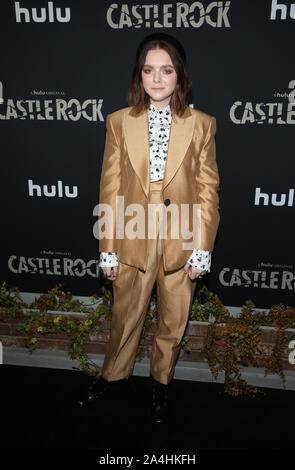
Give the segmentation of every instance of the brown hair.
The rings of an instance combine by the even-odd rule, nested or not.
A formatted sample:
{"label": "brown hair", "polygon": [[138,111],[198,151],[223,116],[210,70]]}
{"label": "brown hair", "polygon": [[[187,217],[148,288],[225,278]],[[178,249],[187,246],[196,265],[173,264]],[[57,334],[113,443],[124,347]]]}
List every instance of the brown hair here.
{"label": "brown hair", "polygon": [[190,102],[192,90],[192,81],[187,70],[185,58],[180,54],[177,48],[173,46],[173,43],[160,39],[152,42],[148,42],[139,49],[137,55],[137,59],[133,70],[130,88],[128,92],[127,101],[129,106],[134,106],[134,110],[135,114],[139,114],[143,110],[148,108],[150,104],[150,97],[145,91],[142,82],[141,72],[145,62],[147,52],[152,49],[163,49],[169,54],[177,75],[177,85],[171,97],[170,104],[171,111],[181,116]]}

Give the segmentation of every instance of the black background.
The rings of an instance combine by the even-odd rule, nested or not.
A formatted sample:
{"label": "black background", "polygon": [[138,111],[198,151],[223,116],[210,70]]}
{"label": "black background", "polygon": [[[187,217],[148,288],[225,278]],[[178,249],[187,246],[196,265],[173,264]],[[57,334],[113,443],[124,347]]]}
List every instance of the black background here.
{"label": "black background", "polygon": [[[263,270],[267,273],[289,271],[294,274],[294,206],[254,205],[255,188],[260,187],[263,193],[287,194],[294,185],[294,125],[264,122],[237,124],[231,120],[230,109],[237,100],[244,104],[236,114],[240,115],[246,103],[282,103],[285,111],[288,103],[288,97],[276,97],[275,93],[289,93],[288,84],[295,77],[292,50],[295,20],[289,17],[290,2],[284,2],[288,9],[286,20],[278,11],[276,20],[270,20],[271,0],[255,2],[236,0],[229,2],[228,18],[230,26],[213,27],[205,22],[198,28],[154,28],[143,25],[113,29],[106,20],[106,13],[112,2],[83,0],[53,1],[53,9],[69,7],[71,11],[70,22],[37,23],[32,20],[32,8],[46,8],[49,2],[22,0],[19,7],[28,9],[32,21],[16,23],[14,1],[2,0],[0,6],[0,37],[2,48],[0,71],[4,102],[0,107],[0,115],[6,112],[7,100],[40,100],[42,115],[44,99],[76,99],[81,103],[88,99],[103,100],[102,110],[104,121],[90,121],[82,117],[78,120],[58,120],[54,111],[52,120],[29,119],[0,119],[1,143],[1,235],[0,278],[27,292],[45,292],[60,282],[75,295],[89,295],[100,292],[99,279],[91,276],[57,276],[40,273],[12,273],[8,267],[9,256],[41,257],[42,250],[71,253],[70,259],[98,260],[98,241],[92,233],[96,218],[92,213],[98,201],[100,175],[105,139],[105,122],[107,114],[126,106],[126,98],[138,43],[148,34],[159,31],[174,35],[184,44],[194,85],[193,103],[195,108],[215,116],[217,120],[217,161],[220,174],[220,225],[212,258],[211,273],[205,278],[209,288],[218,293],[226,306],[239,306],[247,299],[252,299],[257,307],[266,308],[276,303],[294,304],[294,289],[282,289],[279,281],[277,289],[262,288],[260,281],[257,286],[224,286],[219,279],[223,268],[243,270]],[[29,197],[28,179],[39,185],[57,185],[58,179],[70,187],[78,186],[78,198]],[[64,96],[31,96],[31,90],[64,92]],[[176,1],[168,1],[173,5],[171,21],[175,27]],[[131,7],[135,2],[117,0],[119,7],[124,3]],[[272,267],[259,268],[261,262],[270,263]],[[217,14],[215,8],[210,15],[213,20]],[[54,254],[46,258],[64,258]],[[204,9],[211,3],[203,0]],[[158,2],[160,12],[164,2]],[[274,266],[289,264],[289,268]],[[151,5],[150,0],[141,4]]]}

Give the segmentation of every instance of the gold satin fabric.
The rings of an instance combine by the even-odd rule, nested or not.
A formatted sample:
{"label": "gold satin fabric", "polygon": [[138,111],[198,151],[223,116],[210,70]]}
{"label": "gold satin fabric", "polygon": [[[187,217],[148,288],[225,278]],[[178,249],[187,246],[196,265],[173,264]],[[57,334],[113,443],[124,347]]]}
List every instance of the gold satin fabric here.
{"label": "gold satin fabric", "polygon": [[[173,115],[170,132],[162,189],[163,199],[170,199],[172,205],[165,207],[168,212],[175,205],[181,215],[182,203],[189,208],[189,213],[184,219],[193,233],[190,238],[184,237],[180,228],[178,238],[171,237],[171,219],[169,214],[167,225],[167,239],[163,239],[163,263],[166,271],[180,269],[190,257],[194,248],[212,252],[219,223],[218,196],[219,177],[216,159],[215,137],[216,129],[216,118],[188,106],[182,116]],[[117,252],[122,263],[144,270],[147,266],[147,236],[148,218],[147,207],[150,181],[149,162],[150,158],[148,116],[147,110],[135,116],[133,106],[119,110],[107,116],[106,125],[107,129],[105,149],[101,175],[99,204],[106,204],[110,211],[107,235],[104,223],[98,225],[99,252]],[[123,213],[133,204],[139,204],[144,208],[145,226],[145,237],[132,239],[127,236],[117,237],[118,196],[124,196]],[[193,210],[195,205],[199,205],[201,212],[200,223]],[[125,215],[123,225],[123,236],[127,225],[133,217]],[[103,210],[98,220],[107,218]]]}
{"label": "gold satin fabric", "polygon": [[[193,295],[196,287],[196,280],[192,281],[182,268],[171,271],[164,271],[163,260],[163,241],[159,237],[159,217],[156,217],[156,238],[148,238],[147,253],[147,267],[146,271],[119,261],[119,273],[117,278],[113,283],[113,294],[114,300],[112,314],[110,339],[102,370],[102,376],[109,381],[119,380],[132,374],[143,326],[149,305],[152,291],[155,281],[157,285],[157,328],[153,339],[150,368],[151,375],[158,381],[164,384],[168,384],[174,375],[174,369],[181,346],[181,342],[190,313]],[[149,203],[163,204],[161,192],[163,181],[149,183]]]}

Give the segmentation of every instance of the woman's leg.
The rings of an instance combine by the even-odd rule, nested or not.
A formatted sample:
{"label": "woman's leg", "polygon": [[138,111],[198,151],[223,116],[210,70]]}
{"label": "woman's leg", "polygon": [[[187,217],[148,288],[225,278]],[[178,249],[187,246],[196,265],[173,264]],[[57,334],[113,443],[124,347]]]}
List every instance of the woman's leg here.
{"label": "woman's leg", "polygon": [[[102,377],[109,381],[122,379],[132,373],[141,336],[142,330],[149,305],[152,291],[156,278],[162,254],[162,246],[158,239],[158,217],[156,220],[156,229],[155,233],[156,237],[148,239],[147,260],[147,267],[146,271],[119,262],[119,273],[117,278],[113,283],[113,288],[114,300],[112,312],[111,328],[110,339],[102,370]],[[162,183],[151,183],[150,188],[149,203],[159,202]]]}
{"label": "woman's leg", "polygon": [[149,270],[144,272],[134,267],[121,263],[119,265],[119,275],[113,286],[113,290],[114,300],[112,313],[110,339],[102,370],[102,377],[109,381],[118,380],[126,377],[131,374],[133,369],[144,322],[149,304],[152,290],[155,280],[156,272]]}
{"label": "woman's leg", "polygon": [[196,286],[196,281],[192,281],[182,268],[171,272],[164,272],[162,257],[157,277],[157,299],[158,303],[157,330],[154,335],[151,357],[151,373],[154,378],[163,384],[168,384],[173,377],[176,361],[181,348],[181,342],[191,310],[192,301]]}

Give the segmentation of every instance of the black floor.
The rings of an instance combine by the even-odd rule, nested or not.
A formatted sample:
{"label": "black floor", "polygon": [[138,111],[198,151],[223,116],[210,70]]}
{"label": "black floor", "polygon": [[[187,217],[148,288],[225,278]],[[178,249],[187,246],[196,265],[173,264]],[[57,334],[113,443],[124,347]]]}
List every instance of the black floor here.
{"label": "black floor", "polygon": [[164,425],[155,425],[151,423],[149,413],[151,386],[149,377],[131,377],[123,383],[119,382],[107,397],[85,409],[76,406],[76,402],[86,389],[88,378],[78,371],[16,366],[0,365],[1,433],[0,451],[8,450],[15,457],[18,451],[45,451],[46,456],[55,451],[66,451],[73,457],[76,451],[93,451],[97,458],[108,453],[113,455],[156,452],[164,454],[170,452],[186,454],[209,455],[211,461],[214,456],[218,455],[218,459],[237,459],[237,466],[242,457],[235,457],[234,451],[240,450],[245,459],[251,450],[267,451],[280,450],[285,452],[295,448],[295,392],[271,389],[261,389],[265,394],[258,399],[253,399],[246,397],[230,397],[224,394],[223,385],[217,384],[175,380],[171,381],[169,422]]}

